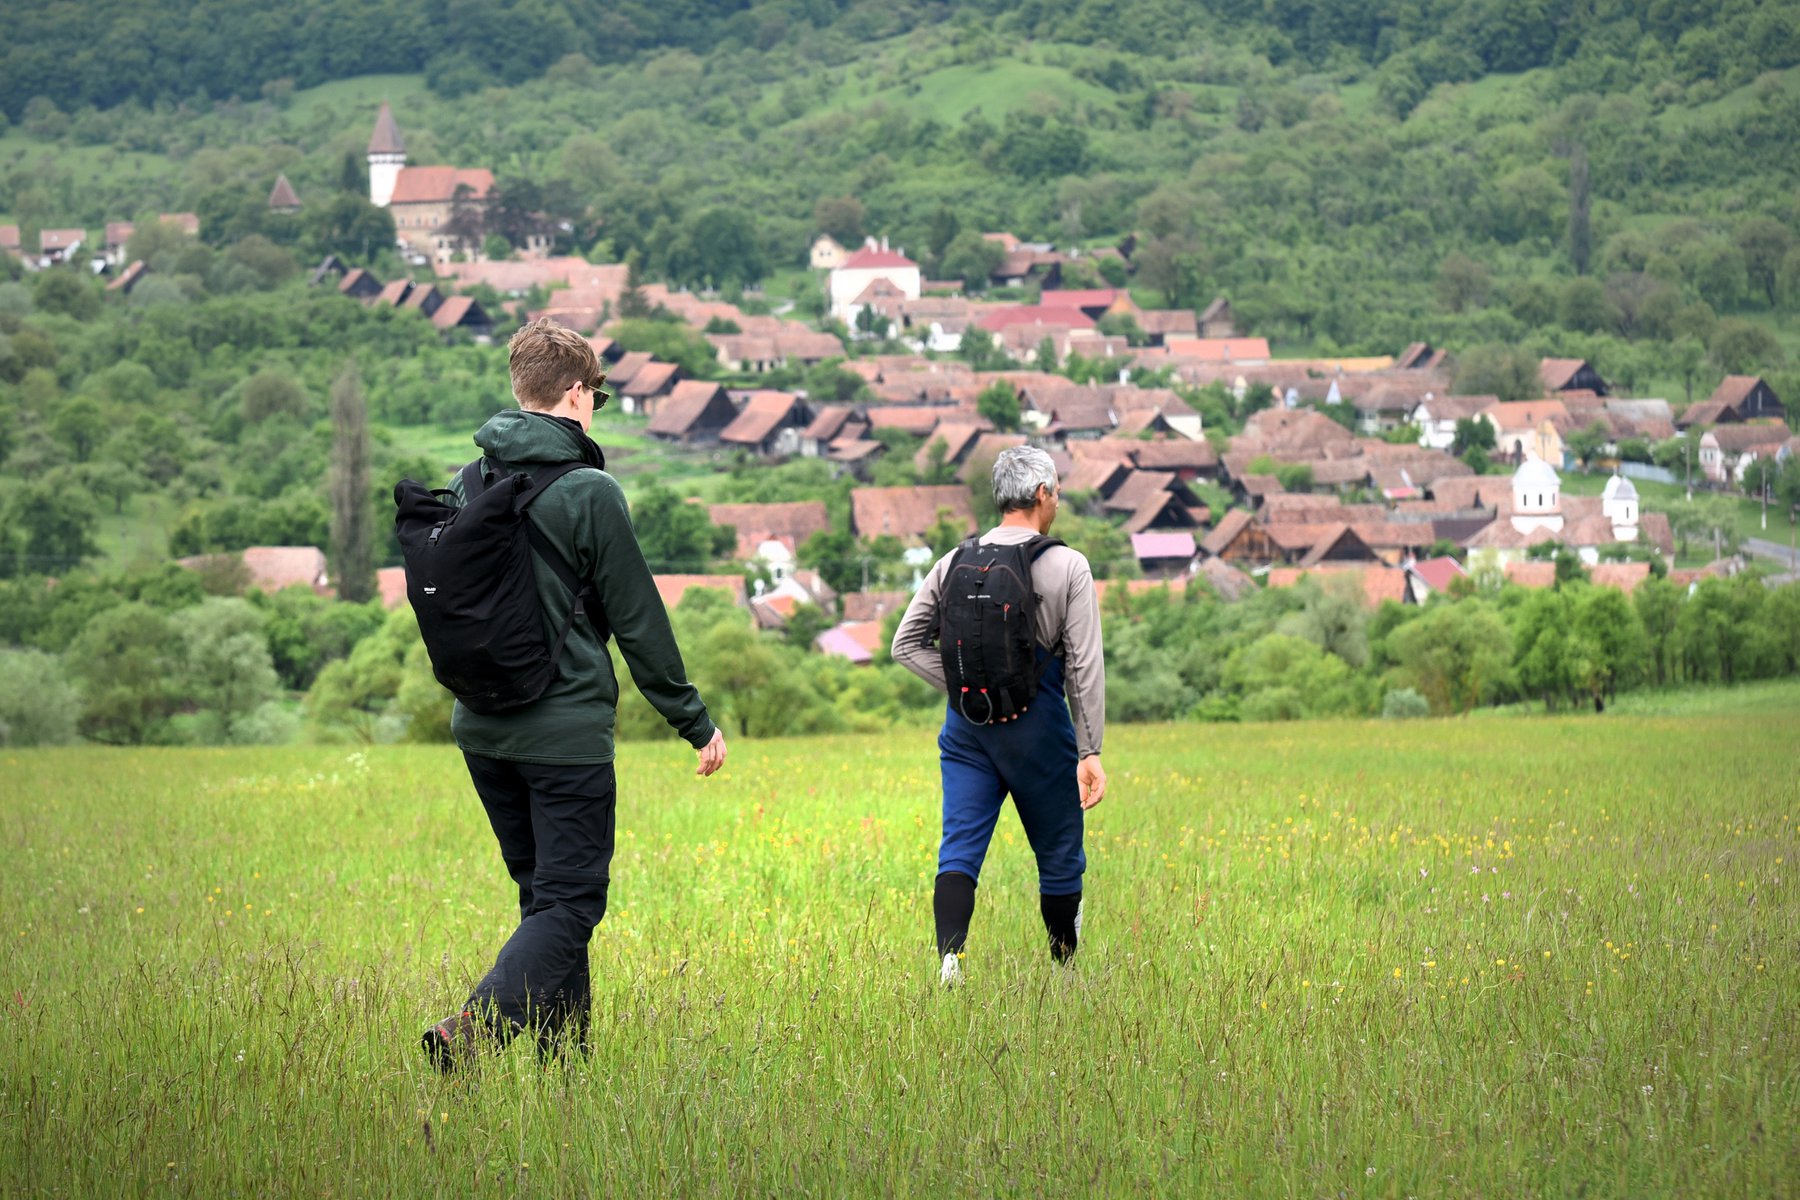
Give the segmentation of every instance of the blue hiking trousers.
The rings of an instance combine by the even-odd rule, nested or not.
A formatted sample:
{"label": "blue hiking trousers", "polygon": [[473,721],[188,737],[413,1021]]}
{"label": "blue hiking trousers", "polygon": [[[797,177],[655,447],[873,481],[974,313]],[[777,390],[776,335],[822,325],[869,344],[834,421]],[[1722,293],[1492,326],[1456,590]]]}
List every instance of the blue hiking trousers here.
{"label": "blue hiking trousers", "polygon": [[1076,771],[1078,760],[1075,733],[1063,695],[1063,663],[1038,649],[1046,664],[1036,698],[1022,717],[1006,724],[976,725],[948,703],[939,742],[943,793],[942,834],[938,872],[960,872],[977,881],[1004,801],[1010,793],[1038,865],[1040,892],[1046,895],[1070,895],[1081,892],[1084,869],[1083,822]]}

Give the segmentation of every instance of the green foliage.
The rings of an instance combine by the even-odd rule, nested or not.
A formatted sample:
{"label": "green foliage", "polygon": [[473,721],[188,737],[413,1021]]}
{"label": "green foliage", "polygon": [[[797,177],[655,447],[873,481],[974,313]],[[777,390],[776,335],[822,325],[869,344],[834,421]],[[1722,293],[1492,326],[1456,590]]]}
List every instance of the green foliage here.
{"label": "green foliage", "polygon": [[1534,398],[1542,393],[1542,384],[1538,374],[1538,357],[1525,348],[1488,343],[1472,347],[1458,357],[1454,387],[1455,393],[1465,395],[1495,395],[1502,401],[1515,401]]}
{"label": "green foliage", "polygon": [[1489,603],[1477,598],[1430,605],[1422,615],[1390,632],[1386,650],[1396,664],[1395,678],[1425,697],[1435,715],[1467,713],[1477,705],[1500,694],[1509,682],[1510,638],[1505,623]]}
{"label": "green foliage", "polygon": [[729,552],[736,543],[735,530],[713,526],[704,506],[686,502],[666,487],[653,483],[638,494],[632,509],[632,525],[645,558],[654,573],[702,573],[718,557]]}
{"label": "green foliage", "polygon": [[304,702],[305,715],[315,735],[326,740],[346,740],[364,743],[401,740],[408,731],[402,714],[388,712],[408,676],[406,666],[410,651],[422,646],[417,621],[410,607],[402,607],[386,618],[378,630],[358,642],[347,658],[330,662],[319,673]]}
{"label": "green foliage", "polygon": [[131,602],[97,612],[70,646],[64,661],[68,673],[78,683],[82,696],[81,732],[92,740],[115,745],[132,745],[171,740],[168,720],[183,703],[178,683],[182,647],[167,615],[141,602]]}
{"label": "green foliage", "polygon": [[179,650],[174,687],[186,705],[198,710],[196,741],[248,743],[288,740],[293,728],[274,708],[278,682],[264,634],[262,613],[242,599],[214,597],[175,613],[170,619],[170,631]]}
{"label": "green foliage", "polygon": [[996,429],[1002,432],[1010,432],[1019,428],[1021,412],[1018,395],[1011,384],[1003,380],[999,380],[986,387],[977,397],[976,404],[978,414],[992,423]]}
{"label": "green foliage", "polygon": [[0,648],[0,747],[13,747],[68,744],[76,739],[82,707],[79,695],[66,677],[61,659],[37,650]]}
{"label": "green foliage", "polygon": [[609,327],[609,334],[624,350],[649,352],[661,361],[678,363],[686,375],[695,378],[711,378],[717,375],[719,368],[713,348],[697,330],[679,322],[637,318],[620,321]]}

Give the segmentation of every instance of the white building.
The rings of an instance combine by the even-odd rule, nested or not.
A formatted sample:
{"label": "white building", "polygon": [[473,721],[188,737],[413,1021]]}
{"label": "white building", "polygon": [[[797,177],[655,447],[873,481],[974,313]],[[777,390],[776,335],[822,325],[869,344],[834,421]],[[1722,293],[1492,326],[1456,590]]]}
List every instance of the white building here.
{"label": "white building", "polygon": [[1602,499],[1602,513],[1611,521],[1615,538],[1620,541],[1631,541],[1637,538],[1639,499],[1637,491],[1633,483],[1622,475],[1616,473],[1607,483]]}
{"label": "white building", "polygon": [[1525,461],[1515,472],[1512,480],[1513,496],[1513,513],[1510,519],[1515,530],[1523,535],[1541,527],[1555,533],[1563,529],[1560,495],[1560,479],[1554,469],[1540,459],[1532,458]]}
{"label": "white building", "polygon": [[879,244],[871,238],[863,248],[848,256],[841,266],[831,271],[827,281],[831,315],[849,326],[854,320],[857,299],[877,280],[884,280],[898,290],[905,299],[918,299],[922,293],[922,278],[919,266],[900,253],[889,248],[884,240]]}

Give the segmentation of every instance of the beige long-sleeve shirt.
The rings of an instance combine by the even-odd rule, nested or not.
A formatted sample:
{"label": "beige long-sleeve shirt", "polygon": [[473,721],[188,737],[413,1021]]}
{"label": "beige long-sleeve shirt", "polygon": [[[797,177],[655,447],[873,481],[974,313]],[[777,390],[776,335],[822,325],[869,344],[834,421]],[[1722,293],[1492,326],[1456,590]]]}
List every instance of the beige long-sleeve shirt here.
{"label": "beige long-sleeve shirt", "polygon": [[[1037,643],[1064,658],[1064,689],[1075,731],[1079,757],[1100,754],[1104,734],[1105,682],[1100,616],[1090,568],[1085,556],[1065,546],[1054,546],[1043,552],[1032,566],[1032,586],[1039,599],[1035,614]],[[910,602],[895,635],[891,650],[893,659],[941,691],[946,689],[939,650],[927,642],[935,622],[941,584],[953,552],[939,558]],[[980,536],[983,544],[1020,544],[1030,539],[1034,532],[1023,527],[999,526]]]}

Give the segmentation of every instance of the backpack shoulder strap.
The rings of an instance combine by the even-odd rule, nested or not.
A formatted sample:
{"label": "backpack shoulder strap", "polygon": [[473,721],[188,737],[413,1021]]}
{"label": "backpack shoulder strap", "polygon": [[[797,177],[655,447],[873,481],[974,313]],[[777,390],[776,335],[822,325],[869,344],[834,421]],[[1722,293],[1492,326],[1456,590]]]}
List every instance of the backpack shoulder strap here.
{"label": "backpack shoulder strap", "polygon": [[464,466],[459,473],[463,486],[463,494],[465,502],[482,494],[488,487],[483,469],[484,458],[477,458]]}
{"label": "backpack shoulder strap", "polygon": [[1067,545],[1061,539],[1049,535],[1039,534],[1034,536],[1025,544],[1030,562],[1035,563],[1042,554],[1054,547]]}
{"label": "backpack shoulder strap", "polygon": [[574,598],[571,620],[586,613],[603,642],[609,633],[601,607],[598,593],[589,581],[583,580],[561,552],[529,517],[525,509],[556,480],[573,471],[587,466],[584,462],[572,461],[541,468],[531,476],[530,485],[517,496],[515,504],[525,519],[526,532],[532,548],[550,567]]}

